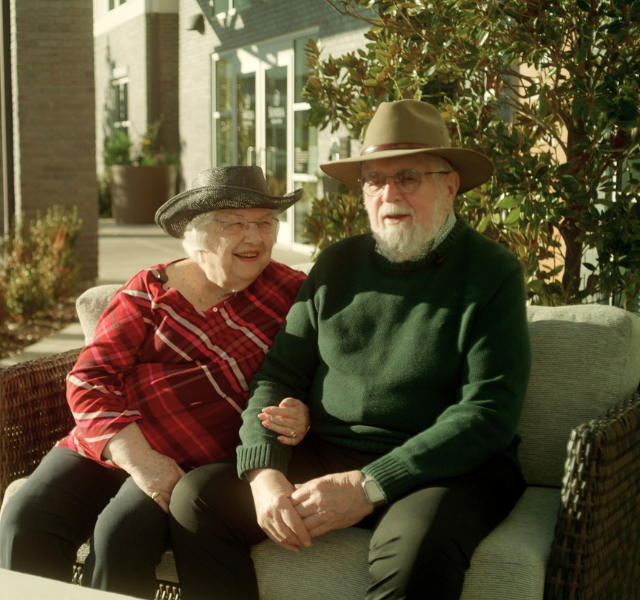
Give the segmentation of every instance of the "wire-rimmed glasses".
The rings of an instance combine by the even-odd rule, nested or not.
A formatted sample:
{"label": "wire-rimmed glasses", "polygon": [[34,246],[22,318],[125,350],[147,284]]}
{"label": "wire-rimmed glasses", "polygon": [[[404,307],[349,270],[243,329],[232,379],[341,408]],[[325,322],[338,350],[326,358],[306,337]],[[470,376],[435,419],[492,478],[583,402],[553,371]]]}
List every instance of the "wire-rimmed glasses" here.
{"label": "wire-rimmed glasses", "polygon": [[364,193],[370,196],[376,196],[380,194],[386,185],[387,179],[392,178],[397,188],[404,193],[411,193],[416,191],[420,186],[425,176],[433,174],[448,174],[448,171],[423,172],[416,169],[403,169],[392,175],[386,175],[376,172],[365,173],[359,180]]}
{"label": "wire-rimmed glasses", "polygon": [[213,221],[221,224],[224,231],[231,235],[239,235],[248,230],[251,225],[255,225],[259,233],[266,235],[275,233],[277,231],[279,220],[274,217],[266,217],[258,221],[224,221],[214,218]]}

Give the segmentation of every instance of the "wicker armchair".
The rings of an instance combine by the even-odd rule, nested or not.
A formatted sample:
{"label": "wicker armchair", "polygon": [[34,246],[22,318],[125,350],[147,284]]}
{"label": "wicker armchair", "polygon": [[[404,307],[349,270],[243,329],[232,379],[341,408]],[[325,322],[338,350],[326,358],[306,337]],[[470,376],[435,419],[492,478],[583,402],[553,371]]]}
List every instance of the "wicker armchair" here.
{"label": "wicker armchair", "polygon": [[[480,545],[470,565],[462,600],[640,599],[640,396],[636,391],[640,377],[640,318],[615,308],[598,307],[529,308],[534,367],[519,430],[523,438],[520,455],[529,488],[510,516]],[[0,499],[11,482],[29,474],[57,440],[64,436],[73,423],[65,399],[65,376],[79,355],[77,350],[0,370]],[[311,599],[363,599],[368,579],[366,560],[369,532],[352,527],[317,538],[314,547],[294,556],[267,540],[252,550],[263,600],[293,600],[302,594]],[[164,576],[161,566],[156,600],[180,598],[175,570]],[[172,558],[169,552],[165,560],[172,569]],[[74,578],[81,575],[81,559]]]}

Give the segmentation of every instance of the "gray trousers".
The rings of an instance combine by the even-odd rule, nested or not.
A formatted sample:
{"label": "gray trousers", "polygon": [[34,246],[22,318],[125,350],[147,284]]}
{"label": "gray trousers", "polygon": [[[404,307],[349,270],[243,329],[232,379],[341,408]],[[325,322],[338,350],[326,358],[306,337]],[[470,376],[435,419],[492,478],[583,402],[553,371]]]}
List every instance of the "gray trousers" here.
{"label": "gray trousers", "polygon": [[90,553],[86,560],[82,582],[84,586],[150,599],[154,598],[156,587],[155,568],[169,544],[168,517],[161,508],[139,489],[125,471],[105,467],[66,448],[53,448],[25,483],[7,503],[0,518],[0,567],[71,583],[77,548],[90,539]]}
{"label": "gray trousers", "polygon": [[[471,557],[477,546],[508,514],[527,486],[518,469],[507,458],[499,457],[462,476],[433,482],[416,490],[363,520],[359,525],[373,530],[369,559],[371,583],[366,596],[367,600],[424,598],[428,589],[428,597],[440,600],[459,599]],[[249,547],[267,538],[257,524],[250,485],[237,477],[235,457],[196,469],[184,477],[175,488],[171,503],[171,537],[178,570],[183,600],[258,600],[257,581]],[[326,474],[360,469],[379,455],[347,450],[308,436],[294,450],[288,473],[289,482],[301,483]]]}

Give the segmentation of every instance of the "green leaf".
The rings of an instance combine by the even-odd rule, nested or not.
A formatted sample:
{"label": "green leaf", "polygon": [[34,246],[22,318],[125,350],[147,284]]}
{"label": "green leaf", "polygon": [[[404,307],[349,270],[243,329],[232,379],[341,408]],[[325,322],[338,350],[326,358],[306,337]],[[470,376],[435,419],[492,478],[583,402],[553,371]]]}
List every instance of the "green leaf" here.
{"label": "green leaf", "polygon": [[559,274],[564,268],[564,265],[559,265],[554,268],[549,271],[548,271],[547,275],[550,277],[554,277],[554,276]]}
{"label": "green leaf", "polygon": [[491,215],[486,215],[480,222],[477,227],[477,231],[483,234],[486,230],[491,221]]}
{"label": "green leaf", "polygon": [[590,48],[589,46],[585,44],[585,45],[581,46],[577,53],[576,52],[575,60],[576,64],[580,64],[586,61],[587,57],[588,57]]}
{"label": "green leaf", "polygon": [[510,211],[510,212],[504,222],[506,226],[510,226],[513,225],[518,222],[520,215],[520,209],[521,208],[517,207]]}
{"label": "green leaf", "polygon": [[400,79],[397,82],[398,87],[403,88],[404,88],[408,87],[416,82],[416,80],[412,78],[405,77]]}
{"label": "green leaf", "polygon": [[527,289],[530,290],[535,293],[540,293],[543,291],[544,287],[544,282],[541,280],[532,280],[526,284]]}
{"label": "green leaf", "polygon": [[496,208],[509,209],[520,205],[522,201],[522,197],[512,196],[505,196],[496,204]]}

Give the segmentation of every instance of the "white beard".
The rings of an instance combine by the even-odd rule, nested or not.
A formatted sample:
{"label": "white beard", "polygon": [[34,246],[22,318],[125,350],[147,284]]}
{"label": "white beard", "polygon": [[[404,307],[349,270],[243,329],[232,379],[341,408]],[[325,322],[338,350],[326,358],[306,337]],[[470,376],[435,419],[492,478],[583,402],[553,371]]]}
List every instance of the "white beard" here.
{"label": "white beard", "polygon": [[[392,262],[404,262],[410,260],[421,252],[426,245],[434,239],[446,219],[446,215],[441,219],[439,214],[434,215],[434,219],[426,230],[417,223],[414,211],[409,207],[402,207],[392,204],[386,204],[378,214],[379,225],[375,230],[372,226],[374,238],[377,242],[380,253]],[[384,220],[385,216],[399,213],[412,215],[410,224],[401,223],[396,225],[389,224]]]}

